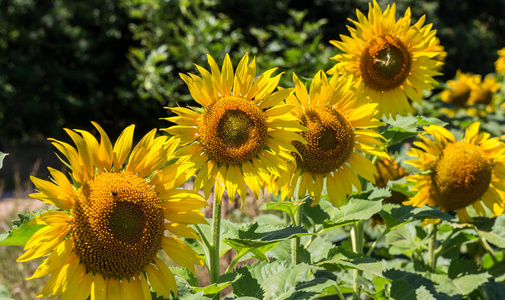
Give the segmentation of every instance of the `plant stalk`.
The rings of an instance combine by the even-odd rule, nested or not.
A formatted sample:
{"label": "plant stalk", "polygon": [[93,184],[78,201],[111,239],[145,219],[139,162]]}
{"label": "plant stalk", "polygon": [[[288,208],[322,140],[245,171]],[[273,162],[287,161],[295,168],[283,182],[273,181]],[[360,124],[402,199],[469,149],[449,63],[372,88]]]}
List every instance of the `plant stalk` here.
{"label": "plant stalk", "polygon": [[[292,251],[292,263],[295,265],[299,263],[299,258],[297,252],[297,250],[300,246],[300,237],[296,237],[291,240]],[[302,224],[302,212],[303,208],[301,204],[296,210],[292,220],[293,226],[301,226]]]}
{"label": "plant stalk", "polygon": [[[210,250],[210,263],[209,270],[210,282],[211,284],[216,283],[220,275],[220,263],[219,259],[220,249],[219,250],[220,242],[220,238],[221,216],[221,210],[222,208],[214,192],[213,201],[212,229],[212,242]],[[212,299],[220,299],[220,294],[219,291]]]}
{"label": "plant stalk", "polygon": [[[364,225],[363,221],[356,221],[353,226],[351,230],[351,240],[353,252],[359,254],[363,253],[364,229]],[[357,300],[361,298],[361,287],[359,283],[359,277],[363,273],[359,269],[354,271],[353,294],[353,300]]]}
{"label": "plant stalk", "polygon": [[437,238],[438,224],[432,224],[431,227],[432,228],[431,232],[431,236],[428,247],[428,251],[429,259],[428,263],[433,273],[436,273],[437,253],[436,254],[437,242]]}

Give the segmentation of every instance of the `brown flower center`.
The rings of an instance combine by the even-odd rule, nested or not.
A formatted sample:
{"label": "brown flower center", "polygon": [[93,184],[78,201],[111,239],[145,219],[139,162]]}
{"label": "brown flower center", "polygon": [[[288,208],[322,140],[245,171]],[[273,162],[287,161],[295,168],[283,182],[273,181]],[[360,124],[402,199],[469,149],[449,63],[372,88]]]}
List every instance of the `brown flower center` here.
{"label": "brown flower center", "polygon": [[390,35],[384,35],[373,39],[368,44],[363,51],[360,60],[360,69],[365,84],[369,87],[377,91],[386,91],[397,87],[403,83],[409,74],[411,67],[411,57],[407,48],[401,40]]}
{"label": "brown flower center", "polygon": [[307,142],[306,146],[299,142],[293,142],[293,144],[302,156],[302,158],[296,155],[297,164],[305,171],[314,174],[324,174],[335,170],[345,162],[350,156],[353,150],[354,134],[352,127],[346,119],[336,110],[327,106],[321,107],[311,108],[304,111],[300,118],[300,123],[309,129],[301,134]]}
{"label": "brown flower center", "polygon": [[108,277],[121,278],[133,276],[140,273],[146,265],[150,263],[160,248],[164,230],[163,224],[164,220],[162,203],[153,190],[143,179],[130,173],[100,173],[93,179],[85,183],[79,191],[76,201],[76,206],[73,212],[72,234],[75,240],[75,252],[88,269]]}
{"label": "brown flower center", "polygon": [[492,175],[492,166],[491,162],[477,145],[461,141],[448,144],[444,149],[441,156],[438,158],[432,178],[431,192],[434,200],[443,210],[454,210],[463,208],[479,200],[489,187]]}
{"label": "brown flower center", "polygon": [[240,164],[255,157],[264,146],[266,142],[267,134],[267,128],[265,118],[262,111],[253,101],[234,96],[227,96],[220,99],[207,107],[198,126],[200,138],[199,139],[204,150],[209,156],[211,160],[221,164],[228,165]]}

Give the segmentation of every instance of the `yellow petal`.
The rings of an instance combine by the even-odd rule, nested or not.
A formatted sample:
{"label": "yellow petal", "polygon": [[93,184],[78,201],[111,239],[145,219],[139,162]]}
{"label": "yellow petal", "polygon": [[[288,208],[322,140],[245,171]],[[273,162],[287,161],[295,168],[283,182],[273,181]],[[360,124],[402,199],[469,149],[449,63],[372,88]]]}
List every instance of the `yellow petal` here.
{"label": "yellow petal", "polygon": [[190,270],[194,275],[195,269],[194,264],[203,265],[203,262],[193,249],[181,240],[177,238],[168,237],[164,237],[162,241],[162,247],[169,257],[177,264]]}
{"label": "yellow petal", "polygon": [[125,128],[118,138],[113,148],[113,164],[116,171],[120,171],[126,159],[130,153],[132,146],[133,134],[135,125],[131,125]]}

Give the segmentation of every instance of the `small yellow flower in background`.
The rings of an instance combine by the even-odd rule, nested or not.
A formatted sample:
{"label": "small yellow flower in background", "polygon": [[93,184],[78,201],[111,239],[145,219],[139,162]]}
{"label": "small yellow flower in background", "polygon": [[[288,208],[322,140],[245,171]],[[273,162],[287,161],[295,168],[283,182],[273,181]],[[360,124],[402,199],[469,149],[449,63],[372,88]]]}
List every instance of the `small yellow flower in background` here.
{"label": "small yellow flower in background", "polygon": [[493,103],[496,92],[500,89],[500,84],[495,77],[487,76],[482,80],[482,75],[467,73],[463,73],[458,69],[455,79],[446,81],[448,88],[441,92],[440,95],[442,101],[452,104],[455,108],[443,108],[442,110],[448,117],[453,117],[456,112],[463,109],[471,116],[483,116],[494,111],[497,107],[496,103]]}
{"label": "small yellow flower in background", "polygon": [[458,108],[464,107],[468,105],[472,91],[474,90],[479,81],[480,77],[478,75],[474,75],[470,73],[464,73],[459,70],[458,69],[455,79],[449,80],[447,82],[448,89],[443,90],[440,94],[442,101],[449,103],[453,105]]}
{"label": "small yellow flower in background", "polygon": [[471,104],[475,104],[490,105],[496,92],[498,91],[501,85],[495,77],[491,77],[489,76],[485,77],[483,82],[480,75],[478,75],[477,83],[471,93],[470,98],[468,101]]}
{"label": "small yellow flower in background", "polygon": [[203,187],[205,195],[209,197],[211,190],[215,185],[215,194],[220,202],[225,188],[231,201],[233,201],[237,192],[243,201],[247,195],[246,184],[258,199],[260,190],[265,186],[264,180],[272,174],[280,176],[281,170],[287,171],[286,160],[295,158],[289,153],[296,150],[290,143],[294,140],[304,141],[297,132],[305,129],[294,121],[293,116],[287,113],[293,108],[282,101],[292,92],[287,89],[275,91],[281,75],[271,77],[275,69],[268,70],[256,78],[256,67],[254,58],[249,64],[249,57],[246,53],[239,63],[235,73],[228,55],[226,55],[221,71],[210,54],[208,58],[212,73],[197,65],[202,77],[191,74],[181,76],[188,86],[191,94],[195,101],[202,105],[203,109],[174,107],[169,109],[179,116],[165,119],[178,124],[164,130],[180,139],[183,147],[176,153],[182,160],[194,163],[198,172],[194,184],[195,191]]}
{"label": "small yellow flower in background", "polygon": [[502,48],[497,52],[499,56],[495,63],[495,68],[497,73],[501,73],[505,75],[505,48]]}
{"label": "small yellow flower in background", "polygon": [[[204,264],[199,256],[177,236],[188,238],[199,238],[198,234],[188,224],[207,223],[199,209],[208,204],[198,193],[177,188],[191,176],[187,169],[192,166],[177,163],[166,166],[178,144],[177,139],[164,136],[156,137],[156,130],[152,130],[132,149],[134,125],[125,128],[113,147],[105,131],[98,124],[92,123],[101,135],[100,143],[87,131],[65,129],[75,144],[76,148],[64,142],[52,139],[52,144],[67,158],[72,170],[73,185],[62,172],[49,168],[53,181],[48,181],[33,177],[31,178],[38,191],[30,196],[55,206],[62,211],[48,211],[35,217],[29,224],[45,225],[30,238],[25,247],[27,251],[17,259],[22,262],[47,256],[30,279],[51,275],[39,297],[62,295],[60,299],[151,299],[150,285],[159,296],[170,297],[171,291],[177,296],[177,286],[174,276],[167,266],[157,255],[161,247],[175,263],[194,271],[194,264]],[[165,237],[166,230],[172,234]]]}
{"label": "small yellow flower in background", "polygon": [[[444,211],[456,211],[461,222],[471,222],[472,219],[467,210],[471,204],[478,216],[486,216],[487,212],[482,203],[489,209],[493,216],[501,215],[504,211],[505,199],[505,145],[498,137],[490,138],[490,134],[484,132],[479,133],[480,123],[475,122],[466,130],[463,140],[457,142],[452,133],[443,127],[432,125],[424,127],[424,132],[418,136],[422,141],[413,142],[415,147],[408,154],[417,159],[404,161],[424,172],[423,173],[407,176],[408,181],[416,182],[412,190],[418,193],[404,204],[416,206],[426,205],[437,207]],[[431,135],[432,139],[425,136]]]}
{"label": "small yellow flower in background", "polygon": [[[350,77],[339,79],[338,75],[333,76],[329,81],[324,72],[320,71],[314,76],[309,91],[294,73],[293,78],[295,85],[295,93],[286,98],[286,103],[294,107],[290,112],[300,124],[308,129],[300,134],[307,143],[294,140],[296,164],[292,163],[289,170],[285,176],[276,182],[272,189],[275,192],[280,190],[282,199],[291,197],[294,193],[299,177],[298,198],[304,197],[307,193],[314,198],[313,205],[317,204],[319,200],[326,180],[326,188],[329,199],[333,205],[337,206],[345,200],[346,196],[351,194],[354,186],[357,190],[361,191],[361,185],[357,174],[372,182],[377,172],[373,164],[356,150],[367,154],[388,157],[379,147],[383,146],[382,137],[375,129],[383,124],[374,118],[377,104],[367,103],[361,103],[357,101]],[[291,178],[287,182],[284,178]]]}
{"label": "small yellow flower in background", "polygon": [[356,28],[349,27],[350,36],[340,35],[342,41],[329,41],[344,52],[331,58],[338,62],[328,73],[333,74],[339,73],[353,76],[360,91],[373,102],[378,104],[378,116],[386,115],[395,118],[396,114],[405,115],[413,111],[408,99],[421,103],[422,99],[421,90],[431,90],[437,82],[432,76],[440,75],[437,70],[441,64],[437,59],[444,54],[443,48],[437,47],[438,40],[435,35],[436,31],[431,29],[431,24],[423,26],[425,20],[425,16],[412,26],[410,8],[405,12],[405,16],[396,21],[396,5],[388,6],[383,13],[375,0],[369,6],[368,18],[357,10],[357,21],[352,21]]}

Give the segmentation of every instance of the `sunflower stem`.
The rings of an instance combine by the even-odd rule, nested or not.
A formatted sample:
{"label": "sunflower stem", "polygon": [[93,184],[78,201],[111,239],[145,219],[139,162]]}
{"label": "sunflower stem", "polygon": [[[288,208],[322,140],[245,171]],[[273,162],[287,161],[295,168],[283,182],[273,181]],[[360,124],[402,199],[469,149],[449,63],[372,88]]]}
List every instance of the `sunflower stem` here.
{"label": "sunflower stem", "polygon": [[[221,204],[217,199],[216,195],[214,192],[213,201],[212,229],[212,242],[210,250],[210,264],[209,268],[210,282],[211,284],[216,283],[220,275],[220,264],[219,260],[220,256],[220,251],[219,247],[220,243],[220,238],[221,216]],[[220,299],[220,294],[219,291],[212,299]]]}
{"label": "sunflower stem", "polygon": [[496,264],[498,263],[498,259],[497,259],[494,251],[492,248],[486,240],[486,239],[481,236],[480,237],[480,241],[483,246],[487,252],[488,252],[490,256],[493,261],[494,264]]}
{"label": "sunflower stem", "polygon": [[[363,221],[358,221],[354,223],[354,224],[351,230],[351,240],[353,252],[358,254],[362,254],[363,252],[364,228],[364,225]],[[361,287],[359,283],[359,278],[363,272],[359,270],[354,271],[353,294],[353,300],[361,299]]]}
{"label": "sunflower stem", "polygon": [[437,242],[437,238],[438,224],[432,224],[431,227],[431,236],[428,247],[428,255],[429,255],[428,259],[429,259],[428,263],[433,273],[436,273],[437,253],[436,254]]}
{"label": "sunflower stem", "polygon": [[[296,265],[297,264],[299,263],[299,259],[298,255],[297,250],[300,246],[300,237],[295,237],[292,241],[292,263]],[[301,226],[302,222],[302,209],[303,211],[302,205],[299,205],[295,212],[295,213],[292,219],[293,226]]]}

